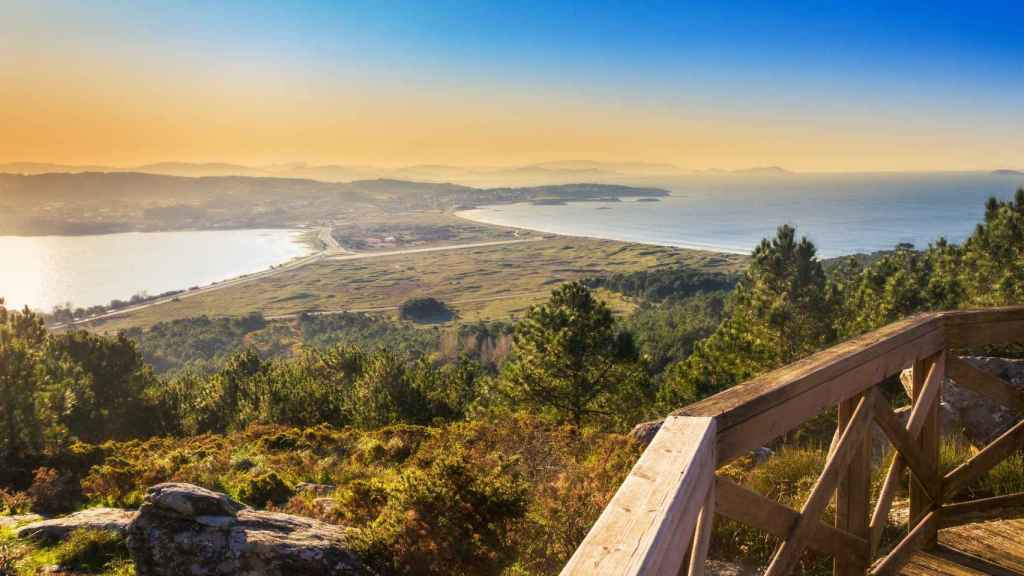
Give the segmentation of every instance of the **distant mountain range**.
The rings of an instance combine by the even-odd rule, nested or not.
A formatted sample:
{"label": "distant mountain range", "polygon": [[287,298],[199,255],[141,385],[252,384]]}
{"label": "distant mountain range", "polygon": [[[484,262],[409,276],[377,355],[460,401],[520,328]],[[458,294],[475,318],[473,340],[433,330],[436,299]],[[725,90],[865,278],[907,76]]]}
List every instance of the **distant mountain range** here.
{"label": "distant mountain range", "polygon": [[254,166],[226,163],[163,162],[127,167],[95,165],[73,165],[27,162],[0,164],[0,173],[35,175],[50,173],[111,172],[124,172],[191,177],[230,176],[297,178],[331,182],[349,182],[359,180],[381,179],[429,182],[448,182],[478,187],[530,186],[587,182],[620,184],[647,178],[712,175],[717,176],[785,176],[793,173],[777,166],[759,167],[737,170],[686,170],[672,164],[635,162],[604,162],[583,160],[545,162],[515,166],[464,166],[427,164],[393,167],[361,165],[314,165],[295,163]]}
{"label": "distant mountain range", "polygon": [[1024,171],[1009,169],[1001,169],[992,171],[992,175],[1007,176],[1024,176]]}

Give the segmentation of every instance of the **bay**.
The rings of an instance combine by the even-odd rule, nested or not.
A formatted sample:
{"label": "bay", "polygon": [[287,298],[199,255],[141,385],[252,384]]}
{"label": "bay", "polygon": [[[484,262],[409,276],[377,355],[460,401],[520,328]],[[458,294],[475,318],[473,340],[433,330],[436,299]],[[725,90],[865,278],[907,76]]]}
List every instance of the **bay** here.
{"label": "bay", "polygon": [[114,299],[126,300],[134,295],[144,293],[151,295],[203,285],[263,270],[311,252],[311,248],[300,239],[301,231],[282,229],[153,232],[74,236],[0,236],[0,251],[4,263],[0,271],[0,298],[4,298],[8,307],[28,307],[49,312],[54,306],[69,303],[84,307],[108,303]]}

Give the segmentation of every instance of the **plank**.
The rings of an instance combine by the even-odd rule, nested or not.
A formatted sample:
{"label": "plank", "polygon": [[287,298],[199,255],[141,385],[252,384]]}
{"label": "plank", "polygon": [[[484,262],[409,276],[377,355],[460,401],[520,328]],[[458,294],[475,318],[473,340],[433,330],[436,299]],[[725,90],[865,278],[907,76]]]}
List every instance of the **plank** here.
{"label": "plank", "polygon": [[875,389],[870,396],[873,403],[873,413],[875,420],[899,453],[899,457],[905,461],[933,501],[939,501],[941,497],[940,480],[935,462],[925,457],[909,431],[903,427],[883,395]]}
{"label": "plank", "polygon": [[847,341],[782,368],[770,372],[676,411],[677,415],[716,416],[719,426],[719,463],[724,463],[791,430],[827,408],[854,397],[886,378],[896,374],[916,359],[931,355],[942,349],[944,342],[941,326],[936,314],[925,314],[894,323],[874,332]]}
{"label": "plank", "polygon": [[1020,537],[1024,532],[1024,520],[1018,519],[974,523],[944,529],[939,532],[939,541],[940,545],[983,560],[988,563],[1019,576],[1024,573],[1024,540]]}
{"label": "plank", "polygon": [[1024,306],[1011,306],[988,309],[945,312],[938,316],[946,328],[948,347],[958,349],[1012,343],[1024,341]]}
{"label": "plank", "polygon": [[944,505],[941,509],[940,527],[944,528],[999,518],[1005,519],[1024,516],[1024,492]]}
{"label": "plank", "polygon": [[912,390],[913,400],[913,407],[906,426],[908,432],[913,439],[921,436],[925,427],[936,425],[929,421],[937,409],[944,377],[944,363],[935,358],[916,361],[914,365]]}
{"label": "plank", "polygon": [[941,331],[936,331],[903,347],[889,355],[855,367],[848,372],[823,384],[814,390],[801,394],[774,408],[751,418],[719,434],[719,465],[766,444],[801,425],[830,407],[856,396],[887,377],[897,374],[916,358],[934,353],[941,345]]}
{"label": "plank", "polygon": [[562,571],[563,576],[599,574],[617,575],[636,574],[677,575],[685,560],[687,551],[706,494],[714,479],[716,423],[712,418],[669,417],[665,422]]}
{"label": "plank", "polygon": [[943,480],[943,493],[950,498],[962,489],[978,479],[1009,456],[1024,446],[1024,420],[1022,420],[969,459],[946,475]]}
{"label": "plank", "polygon": [[904,466],[902,458],[896,452],[891,462],[871,518],[869,544],[869,558],[873,558],[878,552],[885,527],[888,523],[889,515],[896,491],[898,489]]}
{"label": "plank", "polygon": [[715,483],[711,483],[700,514],[695,532],[694,542],[691,550],[688,576],[703,576],[705,572],[705,564],[713,530],[717,497]]}
{"label": "plank", "polygon": [[[867,553],[867,542],[870,537],[869,515],[871,484],[871,445],[867,433],[859,446],[854,448],[855,454],[845,472],[841,477],[836,492],[836,527],[855,535],[865,540],[865,557]],[[854,563],[841,558],[834,558],[834,576],[863,576],[867,567],[866,563]],[[859,401],[851,399],[839,404],[837,430],[845,429],[851,421]],[[865,407],[873,413],[873,399],[878,395],[877,388],[873,388],[860,398],[868,398]],[[830,452],[834,453],[841,445],[840,439]]]}
{"label": "plank", "polygon": [[[718,497],[717,508],[719,514],[781,538],[788,537],[800,516],[798,512],[741,486],[726,478],[717,477],[716,484]],[[856,563],[864,563],[868,560],[864,553],[866,541],[832,526],[819,522],[807,541],[808,547],[821,553],[843,558],[848,561]]]}
{"label": "plank", "polygon": [[799,560],[800,554],[806,546],[808,537],[820,523],[819,517],[830,501],[842,475],[848,468],[859,452],[870,430],[871,416],[871,408],[866,398],[861,397],[837,446],[826,462],[822,473],[816,482],[802,509],[796,524],[789,535],[778,548],[766,571],[764,576],[780,576],[791,572]]}
{"label": "plank", "polygon": [[871,576],[882,576],[898,574],[903,567],[910,561],[914,554],[934,538],[937,532],[938,514],[935,510],[926,514],[897,546],[870,571]]}
{"label": "plank", "polygon": [[1024,395],[1004,380],[987,371],[978,368],[963,359],[956,357],[949,357],[947,364],[948,376],[958,384],[1024,414]]}
{"label": "plank", "polygon": [[[1021,576],[1020,573],[1011,571],[973,555],[967,554],[961,551],[952,549],[940,544],[935,547],[931,550],[931,554],[946,561],[958,564],[965,574],[983,574],[989,576]],[[919,556],[924,553],[918,553]],[[940,531],[940,538],[942,534]]]}
{"label": "plank", "polygon": [[[913,372],[912,394],[914,403],[907,425],[907,432],[912,438],[916,438],[923,457],[934,468],[938,469],[938,461],[940,437],[938,410],[942,386],[944,378],[945,353],[940,353],[932,358],[915,362]],[[916,477],[910,477],[910,520],[912,524],[933,508],[941,505],[941,499],[934,501],[925,485]],[[933,539],[925,544],[935,543],[933,534],[927,537]]]}
{"label": "plank", "polygon": [[959,561],[940,554],[919,551],[913,555],[899,573],[904,576],[995,576],[992,572],[980,570],[963,564]]}

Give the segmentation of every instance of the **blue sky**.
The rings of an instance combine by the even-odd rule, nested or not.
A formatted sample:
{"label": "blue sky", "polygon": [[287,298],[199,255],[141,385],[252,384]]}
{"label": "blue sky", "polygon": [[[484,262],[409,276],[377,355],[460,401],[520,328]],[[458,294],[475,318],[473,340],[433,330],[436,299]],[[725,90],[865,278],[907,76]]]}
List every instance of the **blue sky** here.
{"label": "blue sky", "polygon": [[[385,123],[405,113],[404,122],[386,126],[400,146],[370,148],[361,161],[397,153],[396,161],[497,161],[589,156],[621,157],[616,146],[572,151],[573,141],[615,141],[617,132],[630,142],[650,142],[636,152],[656,161],[795,164],[824,169],[870,167],[872,147],[894,168],[902,165],[891,156],[904,151],[907,169],[929,167],[919,147],[934,142],[936,164],[965,168],[1020,160],[1021,107],[1024,102],[1024,42],[1020,42],[1023,3],[999,2],[409,2],[15,2],[0,40],[9,42],[18,61],[50,69],[67,84],[33,79],[29,73],[0,75],[0,81],[49,88],[91,92],[75,74],[95,68],[99,85],[141,91],[166,81],[183,104],[182,121],[205,121],[224,103],[210,96],[248,94],[264,100],[249,119],[291,113],[302,126],[314,124],[296,111],[297,94],[322,117],[331,101]],[[516,121],[552,125],[577,134],[559,147],[531,154],[525,128],[506,125]],[[445,120],[457,131],[459,111],[509,138],[487,154],[487,142],[464,133],[447,135],[440,119],[428,128],[422,115]],[[278,153],[325,158],[361,156],[356,149],[305,149],[295,144]],[[745,126],[752,135],[772,133],[760,150],[744,145],[730,161],[726,136],[743,140]],[[368,129],[350,113],[327,122],[357,138]],[[848,143],[816,158],[806,150],[828,146],[829,133],[834,140],[848,134]],[[693,156],[702,136],[717,153]],[[166,108],[157,93],[133,100]],[[691,136],[673,143],[668,129]],[[959,156],[947,150],[957,142],[967,150]],[[232,156],[227,147],[200,153]],[[178,146],[153,155],[185,152]],[[140,122],[154,114],[139,110]],[[399,96],[417,105],[392,102]],[[550,137],[541,125],[534,133]]]}

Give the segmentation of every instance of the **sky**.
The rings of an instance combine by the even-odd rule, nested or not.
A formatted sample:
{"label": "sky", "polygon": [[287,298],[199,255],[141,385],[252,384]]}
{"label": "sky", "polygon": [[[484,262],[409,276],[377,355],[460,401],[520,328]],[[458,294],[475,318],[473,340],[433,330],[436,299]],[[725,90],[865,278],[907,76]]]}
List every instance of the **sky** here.
{"label": "sky", "polygon": [[475,2],[470,0],[311,2],[146,2],[7,0],[0,4],[0,162],[26,161],[127,166],[160,161],[271,163],[511,165],[558,160],[672,163],[688,170],[776,165],[803,171],[944,170],[1024,168],[1024,47],[1020,32],[1024,2],[841,2],[788,0],[784,2]]}

